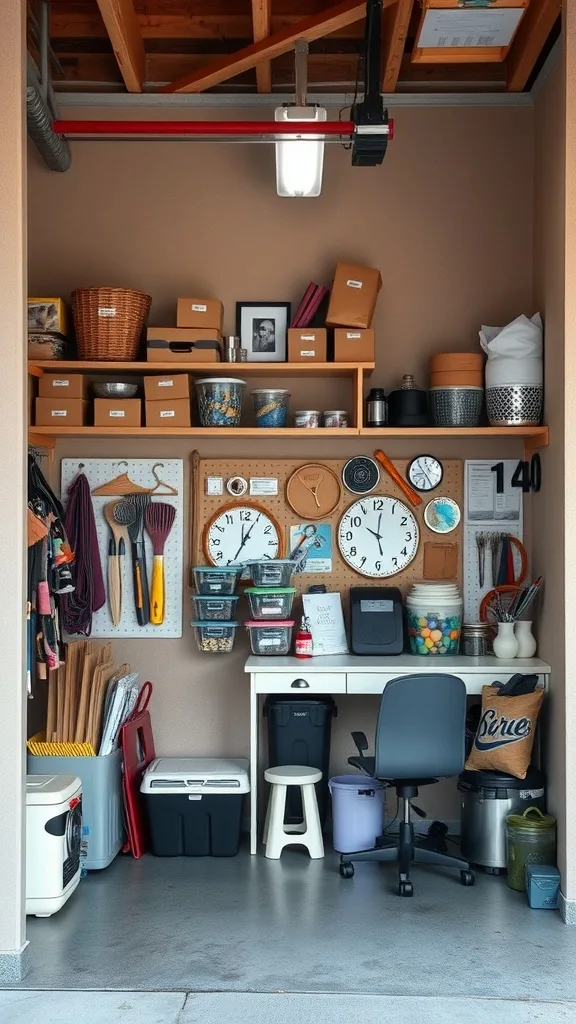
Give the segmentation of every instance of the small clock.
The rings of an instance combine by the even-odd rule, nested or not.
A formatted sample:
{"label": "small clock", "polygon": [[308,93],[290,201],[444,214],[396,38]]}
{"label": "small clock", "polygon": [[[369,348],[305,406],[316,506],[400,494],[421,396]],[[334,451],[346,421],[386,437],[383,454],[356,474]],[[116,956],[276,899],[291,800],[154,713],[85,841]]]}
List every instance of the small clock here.
{"label": "small clock", "polygon": [[268,510],[256,503],[250,502],[239,502],[226,505],[217,510],[207,523],[203,533],[203,551],[206,558],[213,565],[222,566],[266,559],[274,559],[284,556],[284,540],[282,528],[277,519]]}
{"label": "small clock", "polygon": [[401,572],[413,561],[417,553],[419,540],[419,526],[413,513],[403,502],[388,496],[370,496],[354,502],[344,513],[338,526],[338,544],[342,558],[352,569],[362,575],[373,578],[386,578]]}
{"label": "small clock", "polygon": [[436,488],[441,482],[443,478],[443,464],[436,458],[429,455],[420,455],[412,460],[409,465],[407,471],[407,477],[411,485],[418,491],[427,492]]}

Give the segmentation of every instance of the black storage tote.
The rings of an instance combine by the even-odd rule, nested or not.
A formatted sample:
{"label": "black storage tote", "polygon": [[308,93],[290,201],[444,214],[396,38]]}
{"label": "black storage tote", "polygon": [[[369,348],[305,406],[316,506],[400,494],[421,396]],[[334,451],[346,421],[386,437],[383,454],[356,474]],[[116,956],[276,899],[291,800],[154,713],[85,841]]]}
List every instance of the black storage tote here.
{"label": "black storage tote", "polygon": [[[269,768],[285,765],[299,765],[317,768],[323,772],[323,779],[315,785],[321,823],[325,823],[329,799],[328,788],[332,718],[337,714],[336,704],[331,696],[313,698],[295,695],[288,697],[267,696],[264,707],[264,715],[268,721],[268,736]],[[302,821],[303,815],[300,790],[296,787],[289,787],[287,795],[285,823],[294,824]]]}

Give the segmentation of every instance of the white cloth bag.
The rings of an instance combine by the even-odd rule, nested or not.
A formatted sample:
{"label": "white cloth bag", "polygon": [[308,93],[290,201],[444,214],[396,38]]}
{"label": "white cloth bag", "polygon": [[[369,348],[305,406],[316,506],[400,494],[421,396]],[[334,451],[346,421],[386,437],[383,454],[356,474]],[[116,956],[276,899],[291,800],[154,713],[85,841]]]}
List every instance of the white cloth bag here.
{"label": "white cloth bag", "polygon": [[486,388],[520,385],[543,385],[543,339],[542,322],[539,312],[530,319],[523,314],[503,328],[483,326],[479,333],[481,347],[488,356],[485,370]]}

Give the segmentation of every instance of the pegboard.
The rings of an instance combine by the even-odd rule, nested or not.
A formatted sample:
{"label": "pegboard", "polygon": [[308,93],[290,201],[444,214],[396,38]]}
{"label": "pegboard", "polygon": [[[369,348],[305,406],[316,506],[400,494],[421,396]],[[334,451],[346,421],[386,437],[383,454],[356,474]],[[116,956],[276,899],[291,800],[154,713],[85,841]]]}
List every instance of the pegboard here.
{"label": "pegboard", "polygon": [[[192,506],[191,527],[191,550],[192,564],[205,564],[206,560],[202,547],[202,535],[205,524],[216,511],[229,503],[255,500],[274,515],[282,526],[288,552],[290,527],[304,521],[291,508],[285,497],[286,483],[295,470],[311,462],[318,462],[332,470],[341,481],[343,468],[348,459],[273,459],[201,458],[196,451],[192,456],[191,489]],[[337,508],[324,520],[332,526],[332,571],[323,575],[305,572],[293,575],[292,583],[300,593],[315,583],[324,583],[330,591],[339,591],[346,600],[351,586],[380,584],[398,586],[405,595],[412,583],[423,579],[424,544],[428,541],[458,545],[459,551],[457,583],[463,588],[462,567],[463,522],[450,534],[440,535],[429,530],[424,521],[424,508],[435,495],[452,497],[463,508],[463,463],[459,460],[447,460],[443,462],[444,474],[440,487],[428,494],[422,494],[422,503],[415,509],[382,467],[379,484],[367,497],[390,496],[404,502],[416,517],[420,532],[420,541],[416,558],[404,571],[394,576],[379,580],[365,577],[351,569],[340,556],[337,541],[337,528],[341,517],[347,508],[363,496],[350,492],[342,483],[342,494]],[[239,475],[247,479],[258,477],[273,477],[278,479],[278,495],[252,499],[248,493],[242,498],[234,498],[224,490],[224,494],[210,497],[206,493],[206,476],[220,476],[225,480]],[[394,460],[393,464],[405,480],[409,460]]]}
{"label": "pegboard", "polygon": [[[466,460],[464,470],[464,539],[463,562],[464,584],[464,622],[478,622],[481,600],[493,587],[489,552],[485,553],[484,568],[484,585],[480,587],[478,552],[476,538],[478,533],[505,533],[523,541],[523,500],[521,488],[511,489],[511,480],[518,463],[518,459],[496,460]],[[511,518],[505,515],[500,518],[478,515],[470,517],[469,480],[470,468],[476,466],[491,466],[501,461],[504,468],[504,489],[516,497],[518,505],[518,518]],[[513,548],[515,572],[519,572],[521,559],[518,552]],[[496,486],[496,479],[494,475],[493,480],[494,493]]]}
{"label": "pegboard", "polygon": [[[128,543],[124,561],[122,617],[117,627],[113,625],[107,603],[93,615],[92,638],[176,638],[182,636],[183,564],[183,517],[184,504],[182,459],[151,459],[131,459],[124,463],[111,459],[63,459],[61,463],[61,496],[65,507],[69,487],[81,470],[86,475],[91,491],[112,480],[128,466],[127,472],[132,481],[144,487],[154,487],[156,482],[152,474],[152,466],[162,466],[158,471],[163,482],[177,490],[176,496],[158,493],[155,497],[176,507],[176,518],[166,542],[164,554],[165,589],[165,618],[161,625],[139,625],[136,616],[134,598],[131,551]],[[105,587],[107,592],[107,564],[110,530],[103,514],[103,506],[121,496],[108,495],[100,496],[92,494],[92,500],[101,562]],[[153,549],[148,533],[144,531],[147,572],[149,585],[152,578]]]}

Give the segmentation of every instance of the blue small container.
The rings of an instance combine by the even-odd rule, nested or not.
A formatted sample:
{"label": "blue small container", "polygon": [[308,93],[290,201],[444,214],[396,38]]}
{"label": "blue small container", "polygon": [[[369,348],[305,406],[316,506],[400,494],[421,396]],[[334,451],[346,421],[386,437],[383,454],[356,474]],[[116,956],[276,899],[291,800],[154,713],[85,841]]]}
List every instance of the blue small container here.
{"label": "blue small container", "polygon": [[528,864],[526,868],[526,892],[529,906],[534,909],[557,909],[559,897],[560,879],[560,873],[557,867],[537,864]]}
{"label": "blue small container", "polygon": [[285,427],[287,422],[288,402],[290,395],[290,391],[279,389],[257,389],[252,391],[256,426],[264,428]]}
{"label": "blue small container", "polygon": [[201,425],[207,427],[236,427],[240,425],[243,396],[246,382],[240,379],[224,377],[220,378],[205,378],[196,381],[196,389],[199,413]]}

